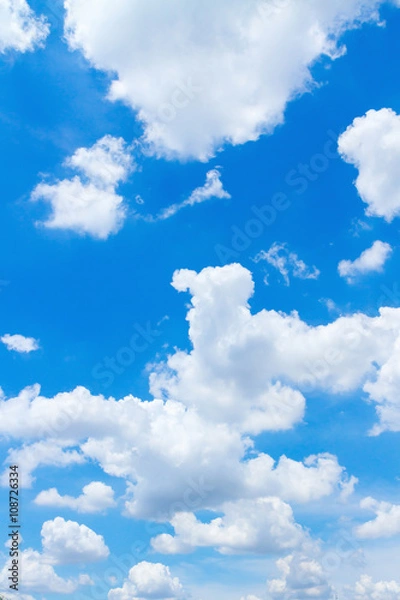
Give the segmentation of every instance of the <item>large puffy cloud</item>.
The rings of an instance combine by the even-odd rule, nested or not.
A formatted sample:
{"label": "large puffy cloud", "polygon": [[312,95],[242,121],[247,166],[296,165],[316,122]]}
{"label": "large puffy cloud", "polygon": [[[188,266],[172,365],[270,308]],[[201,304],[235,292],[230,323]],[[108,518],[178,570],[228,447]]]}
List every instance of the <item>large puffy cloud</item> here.
{"label": "large puffy cloud", "polygon": [[356,24],[376,18],[380,0],[289,0],[282,2],[267,0],[221,0],[217,3],[194,1],[188,4],[179,1],[143,3],[139,0],[117,0],[111,4],[106,0],[66,0],[65,32],[70,47],[81,51],[95,67],[111,73],[113,80],[109,94],[110,99],[123,101],[135,110],[144,127],[144,138],[154,153],[170,157],[208,159],[223,143],[240,144],[257,138],[283,121],[284,110],[289,100],[314,86],[310,69],[317,59],[325,55],[333,59],[343,54],[344,49],[336,44],[342,33]]}
{"label": "large puffy cloud", "polygon": [[180,513],[173,517],[171,524],[174,528],[175,536],[168,534],[161,534],[152,540],[153,548],[159,552],[169,554],[190,552],[199,547],[216,547],[221,554],[272,553],[292,549],[299,546],[305,539],[305,535],[300,526],[295,523],[292,510],[289,505],[283,502],[279,498],[269,497],[255,500],[244,500],[228,504],[222,507],[225,516],[215,518],[209,523],[204,523],[196,519],[195,515],[191,513]]}
{"label": "large puffy cloud", "polygon": [[68,495],[60,495],[57,489],[53,488],[41,491],[35,499],[35,503],[40,506],[57,507],[63,507],[71,509],[81,513],[93,513],[102,512],[116,505],[114,498],[114,490],[109,486],[99,481],[94,481],[83,487],[82,494],[76,498]]}
{"label": "large puffy cloud", "polygon": [[397,600],[400,596],[400,584],[395,581],[382,581],[374,582],[371,576],[366,575],[362,575],[360,579],[353,588],[348,588],[348,600]]}
{"label": "large puffy cloud", "polygon": [[400,534],[400,505],[395,505],[388,502],[380,502],[370,497],[368,497],[361,501],[361,508],[375,512],[376,516],[374,519],[362,524],[356,528],[356,533],[359,538],[370,539],[394,536]]}
{"label": "large puffy cloud", "polygon": [[368,215],[382,217],[389,222],[400,215],[400,175],[398,167],[400,156],[400,116],[387,107],[380,110],[369,110],[364,116],[356,118],[339,139],[339,150],[344,160],[357,168],[359,173],[355,183],[358,192],[361,198],[367,205],[366,211]]}
{"label": "large puffy cloud", "polygon": [[[170,517],[176,512],[216,506],[229,500],[270,495],[277,495],[289,501],[308,502],[333,493],[343,480],[343,470],[335,457],[328,455],[313,457],[301,463],[282,457],[278,463],[266,454],[256,452],[249,457],[245,456],[254,443],[236,429],[225,424],[210,422],[201,417],[196,410],[174,401],[162,401],[144,402],[129,395],[119,401],[92,395],[83,387],[51,398],[40,397],[38,387],[25,389],[18,397],[0,400],[0,435],[25,440],[24,452],[34,456],[32,466],[47,464],[46,444],[73,454],[78,462],[89,458],[98,462],[105,472],[132,482],[131,495],[126,502],[126,511],[133,516]],[[35,458],[35,449],[40,444],[40,456]],[[40,443],[35,440],[45,437]]]}
{"label": "large puffy cloud", "polygon": [[44,18],[45,17],[37,17],[25,0],[0,0],[0,53],[10,50],[15,50],[19,52],[24,52],[33,50],[36,46],[41,46],[49,33],[49,27]]}
{"label": "large puffy cloud", "polygon": [[122,197],[118,195],[116,191],[119,184],[125,181],[133,165],[131,155],[123,139],[106,135],[89,148],[80,148],[65,162],[65,166],[75,170],[81,174],[68,179],[64,179],[53,184],[43,183],[38,184],[30,196],[33,201],[43,200],[49,203],[52,211],[49,217],[43,224],[47,228],[54,229],[71,230],[81,235],[88,235],[100,239],[106,239],[110,234],[115,233],[121,228],[126,216],[127,210]]}
{"label": "large puffy cloud", "polygon": [[[178,291],[191,291],[192,303],[188,315],[190,340],[193,347],[190,352],[176,351],[150,375],[151,388],[154,395],[177,400],[189,406],[195,406],[200,413],[215,421],[234,423],[249,433],[258,433],[263,430],[284,429],[291,427],[302,418],[304,407],[302,392],[306,393],[310,388],[334,394],[354,391],[365,385],[366,390],[385,407],[390,403],[396,404],[396,396],[385,397],[380,377],[385,378],[386,371],[396,371],[395,357],[399,348],[400,309],[383,307],[378,317],[369,317],[361,313],[341,317],[327,325],[311,326],[301,320],[297,313],[285,314],[271,310],[262,310],[256,314],[251,313],[248,302],[253,292],[253,284],[250,272],[241,266],[235,264],[224,267],[207,268],[199,273],[187,270],[176,271],[172,283]],[[398,421],[382,424],[383,428],[398,429],[400,425]]]}
{"label": "large puffy cloud", "polygon": [[359,257],[353,261],[347,260],[340,261],[338,268],[340,276],[345,278],[348,283],[353,283],[357,277],[366,274],[376,272],[382,272],[386,262],[392,253],[392,247],[387,243],[378,240],[374,242],[372,246],[361,253]]}
{"label": "large puffy cloud", "polygon": [[172,576],[169,568],[163,564],[157,563],[151,563],[144,561],[131,568],[128,578],[124,583],[122,588],[116,588],[109,591],[107,600],[187,600],[188,596],[178,578]]}
{"label": "large puffy cloud", "polygon": [[281,572],[281,578],[270,580],[267,585],[270,600],[309,600],[311,597],[319,600],[334,600],[333,589],[328,581],[327,574],[319,561],[312,557],[307,553],[295,553],[288,556],[277,561],[277,565]]}

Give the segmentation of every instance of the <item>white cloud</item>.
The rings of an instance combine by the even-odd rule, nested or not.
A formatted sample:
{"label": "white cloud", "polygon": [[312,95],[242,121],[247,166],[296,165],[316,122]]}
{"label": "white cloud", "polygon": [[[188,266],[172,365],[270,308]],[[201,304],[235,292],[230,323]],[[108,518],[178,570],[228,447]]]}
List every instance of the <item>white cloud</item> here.
{"label": "white cloud", "polygon": [[309,600],[311,597],[319,600],[333,600],[333,590],[327,579],[327,575],[323,567],[315,558],[311,558],[307,553],[295,553],[277,561],[277,565],[282,575],[280,579],[274,579],[269,581],[267,586],[270,600]]}
{"label": "white cloud", "polygon": [[105,544],[102,536],[97,534],[92,530],[86,526],[73,521],[66,521],[61,517],[57,517],[53,520],[47,521],[43,524],[41,532],[43,549],[43,556],[52,564],[88,563],[106,559],[109,554],[109,550]]}
{"label": "white cloud", "polygon": [[[130,396],[118,401],[92,395],[83,388],[49,398],[40,397],[38,387],[24,390],[17,398],[0,400],[0,434],[25,441],[24,451],[27,456],[31,448],[34,456],[36,444],[49,444],[48,452],[43,451],[40,455],[45,465],[52,444],[68,449],[73,443],[79,457],[96,461],[106,473],[132,481],[131,495],[126,502],[127,513],[137,517],[159,517],[170,518],[175,512],[192,510],[204,507],[212,508],[231,500],[276,495],[287,501],[306,502],[334,493],[344,478],[343,470],[334,456],[322,455],[311,457],[303,463],[282,457],[278,463],[266,454],[254,452],[246,459],[246,454],[253,444],[251,440],[226,424],[213,423],[200,417],[196,410],[185,408],[182,404],[172,401],[143,402]],[[41,442],[35,442],[37,437],[46,438]]]}
{"label": "white cloud", "polygon": [[386,262],[392,253],[392,247],[387,243],[378,240],[374,242],[372,246],[361,253],[359,257],[353,261],[347,260],[340,261],[338,268],[339,275],[346,279],[348,283],[353,283],[358,276],[375,272],[382,272]]}
{"label": "white cloud", "polygon": [[116,505],[114,498],[114,490],[109,486],[99,481],[95,481],[83,487],[82,494],[76,498],[67,495],[61,496],[57,489],[53,488],[40,492],[34,501],[38,506],[61,507],[69,508],[80,513],[95,513],[102,512]]}
{"label": "white cloud", "polygon": [[[69,594],[75,592],[79,585],[78,581],[71,579],[66,580],[57,574],[48,559],[38,552],[31,549],[28,549],[21,552],[20,556],[21,566],[21,573],[23,569],[23,583],[21,580],[21,588],[29,592]],[[9,588],[9,582],[7,579],[9,575],[8,569],[10,564],[7,562],[0,573],[0,582],[5,588]]]}
{"label": "white cloud", "polygon": [[35,351],[39,349],[39,343],[36,339],[17,334],[14,335],[6,334],[0,338],[1,342],[6,345],[7,349],[11,351],[15,351],[19,353],[29,353]]}
{"label": "white cloud", "polygon": [[357,168],[359,172],[355,184],[361,199],[367,204],[366,215],[382,217],[389,222],[400,215],[400,175],[398,167],[400,159],[400,116],[387,107],[380,110],[370,110],[362,117],[356,118],[338,140],[339,150],[344,160]]}
{"label": "white cloud", "polygon": [[265,261],[270,265],[279,271],[288,287],[290,283],[289,273],[293,277],[301,279],[317,279],[321,273],[315,266],[309,267],[300,259],[296,253],[289,251],[286,244],[281,244],[275,242],[268,251],[261,251],[254,259],[256,262]]}
{"label": "white cloud", "polygon": [[1,484],[7,486],[9,476],[7,468],[9,464],[18,464],[21,477],[20,487],[30,487],[34,480],[31,473],[41,466],[46,466],[65,467],[70,465],[81,464],[85,461],[85,457],[75,449],[62,448],[60,444],[52,440],[43,440],[30,445],[24,444],[21,448],[8,450],[7,457],[4,462],[6,468],[1,477]]}
{"label": "white cloud", "polygon": [[49,32],[49,27],[44,17],[37,17],[25,0],[0,0],[0,53],[4,53],[8,50],[14,50],[21,52],[32,51],[35,47],[42,46]]}
{"label": "white cloud", "polygon": [[377,435],[384,431],[400,431],[400,403],[398,390],[400,389],[400,336],[396,341],[390,357],[382,366],[374,380],[369,381],[365,384],[364,389],[377,404],[377,412],[379,416],[379,423],[374,426],[371,432],[373,435]]}
{"label": "white cloud", "polygon": [[[379,415],[389,402],[400,406],[393,389],[393,397],[379,397],[378,386],[382,389],[381,380],[387,371],[396,369],[395,360],[399,347],[400,309],[382,307],[378,317],[369,317],[361,313],[340,317],[326,325],[310,326],[299,318],[298,313],[285,314],[271,310],[262,310],[256,314],[251,314],[247,301],[253,295],[253,283],[250,273],[240,265],[233,264],[225,267],[207,268],[199,273],[183,269],[174,274],[173,285],[179,291],[189,290],[192,296],[192,304],[187,316],[192,347],[190,351],[174,351],[164,365],[158,365],[150,377],[152,393],[157,397],[172,398],[195,408],[209,419],[236,424],[249,433],[289,428],[302,419],[305,399],[300,394],[311,389],[333,394],[354,391],[362,387],[380,402]],[[400,420],[391,422],[387,417],[383,428],[400,428]]]}
{"label": "white cloud", "polygon": [[[400,429],[399,404],[394,375],[398,370],[400,309],[382,308],[378,317],[369,317],[361,313],[339,318],[326,325],[311,326],[300,319],[297,313],[287,314],[264,310],[252,315],[247,301],[253,293],[251,274],[238,264],[220,268],[208,268],[199,273],[185,270],[175,273],[173,284],[180,292],[190,288],[192,300],[188,315],[191,350],[173,352],[165,364],[152,365],[151,385],[155,400],[147,403],[131,396],[119,400],[92,395],[83,387],[45,399],[37,386],[23,390],[17,398],[0,398],[0,434],[16,441],[14,452],[33,452],[33,468],[46,463],[46,444],[70,456],[59,455],[60,467],[74,461],[93,460],[109,475],[125,478],[130,485],[125,507],[127,514],[140,518],[171,519],[176,512],[194,512],[202,508],[218,510],[223,503],[275,495],[285,502],[309,502],[331,494],[352,492],[352,483],[334,456],[318,455],[301,462],[282,457],[277,463],[267,454],[257,452],[252,436],[261,432],[288,428],[301,421],[304,409],[304,396],[310,387],[320,393],[338,394],[364,389],[377,404],[381,430]],[[18,440],[25,442],[22,451],[18,446]]]}
{"label": "white cloud", "polygon": [[[45,593],[72,594],[81,586],[89,585],[93,582],[87,574],[80,574],[77,579],[65,579],[59,576],[53,566],[74,563],[99,561],[107,558],[109,551],[105,545],[103,538],[87,527],[83,525],[57,517],[56,519],[44,523],[41,531],[43,552],[39,552],[30,548],[23,550],[20,554],[20,567],[23,574],[20,584],[22,591]],[[8,560],[0,572],[0,587],[9,587],[9,563]],[[20,597],[21,600],[29,600],[23,593]]]}
{"label": "white cloud", "polygon": [[400,534],[400,505],[395,505],[388,502],[380,502],[370,497],[363,499],[360,505],[362,509],[372,511],[376,514],[376,518],[361,525],[356,528],[356,533],[359,538],[366,539],[372,539],[390,537]]}
{"label": "white cloud", "polygon": [[400,584],[395,581],[379,581],[374,583],[371,576],[366,575],[362,575],[360,579],[353,588],[348,588],[348,600],[397,600],[400,596]]}
{"label": "white cloud", "polygon": [[179,203],[175,203],[164,209],[155,217],[144,217],[150,221],[165,220],[176,214],[177,212],[186,207],[201,203],[212,198],[222,199],[231,197],[229,193],[225,191],[221,179],[220,180],[221,175],[219,170],[216,168],[207,172],[206,177],[206,181],[204,185],[195,189],[186,200]]}
{"label": "white cloud", "polygon": [[183,553],[192,551],[199,547],[213,547],[223,554],[272,553],[299,547],[306,537],[301,527],[295,523],[291,507],[278,498],[271,497],[254,500],[242,500],[235,503],[229,503],[222,507],[225,516],[215,518],[209,523],[200,522],[193,513],[178,513],[171,519],[171,524],[174,528],[175,536],[168,534],[162,534],[152,539],[152,546],[158,552],[169,554]]}
{"label": "white cloud", "polygon": [[178,578],[172,576],[169,568],[163,564],[157,563],[150,563],[144,561],[131,568],[128,579],[124,583],[122,588],[117,588],[109,591],[107,600],[186,600],[188,596]]}
{"label": "white cloud", "polygon": [[242,144],[272,130],[283,121],[285,108],[289,101],[313,87],[310,68],[318,58],[325,55],[333,59],[343,54],[344,48],[336,44],[342,33],[358,24],[378,17],[379,0],[334,0],[330,2],[319,0],[289,0],[283,4],[260,0],[223,0],[206,7],[198,0],[186,5],[179,1],[143,3],[139,0],[119,0],[111,5],[105,0],[66,0],[65,32],[71,48],[80,50],[95,67],[114,74],[109,97],[126,103],[135,110],[144,127],[144,139],[155,154],[170,157],[207,159],[225,143]]}
{"label": "white cloud", "polygon": [[78,171],[81,175],[76,175],[70,179],[64,179],[53,184],[41,183],[36,186],[31,195],[33,201],[43,200],[49,203],[52,211],[49,217],[43,224],[47,228],[56,229],[71,230],[81,235],[89,235],[98,239],[105,239],[110,235],[120,230],[125,220],[127,211],[123,198],[116,193],[118,185],[126,180],[133,166],[132,158],[123,139],[107,135],[100,139],[90,148],[79,148],[74,155],[65,161],[65,166]]}

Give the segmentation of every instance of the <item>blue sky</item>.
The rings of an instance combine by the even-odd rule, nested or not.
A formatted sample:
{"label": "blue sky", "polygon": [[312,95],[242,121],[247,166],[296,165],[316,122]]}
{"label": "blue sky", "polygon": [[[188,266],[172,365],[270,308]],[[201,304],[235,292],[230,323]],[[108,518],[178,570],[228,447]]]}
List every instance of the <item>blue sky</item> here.
{"label": "blue sky", "polygon": [[[1,419],[0,446],[6,472],[10,462],[18,462],[21,473],[22,570],[19,594],[7,589],[8,548],[3,547],[0,584],[6,598],[58,598],[240,600],[301,600],[308,598],[396,599],[400,596],[395,559],[400,531],[397,454],[400,417],[397,397],[400,317],[399,226],[400,95],[398,66],[400,13],[395,3],[367,0],[333,1],[328,8],[321,0],[229,1],[205,9],[203,4],[118,2],[72,0],[50,3],[0,0],[0,119],[2,159],[0,302]],[[2,476],[1,510],[7,530],[8,479]],[[25,399],[19,392],[35,384],[42,388]],[[90,500],[74,501],[89,484]],[[343,538],[350,542],[351,551],[341,551]]]}

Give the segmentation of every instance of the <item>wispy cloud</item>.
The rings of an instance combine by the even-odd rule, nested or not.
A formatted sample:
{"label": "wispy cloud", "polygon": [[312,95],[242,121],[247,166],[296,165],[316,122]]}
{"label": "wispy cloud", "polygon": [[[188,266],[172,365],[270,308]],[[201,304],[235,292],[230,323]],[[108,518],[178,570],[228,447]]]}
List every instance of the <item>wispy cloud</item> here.
{"label": "wispy cloud", "polygon": [[321,273],[315,266],[309,267],[304,261],[300,259],[296,253],[289,251],[287,244],[275,242],[268,251],[262,251],[254,258],[255,262],[265,261],[274,268],[277,269],[282,276],[287,286],[291,285],[289,275],[295,278],[302,279],[317,279]]}
{"label": "wispy cloud", "polygon": [[137,215],[138,218],[151,222],[165,220],[171,217],[181,210],[187,207],[202,203],[212,198],[225,199],[231,198],[231,196],[224,188],[221,179],[221,174],[219,168],[215,168],[207,172],[206,176],[206,180],[203,186],[197,188],[192,192],[188,198],[179,203],[175,203],[163,209],[156,216],[150,215]]}

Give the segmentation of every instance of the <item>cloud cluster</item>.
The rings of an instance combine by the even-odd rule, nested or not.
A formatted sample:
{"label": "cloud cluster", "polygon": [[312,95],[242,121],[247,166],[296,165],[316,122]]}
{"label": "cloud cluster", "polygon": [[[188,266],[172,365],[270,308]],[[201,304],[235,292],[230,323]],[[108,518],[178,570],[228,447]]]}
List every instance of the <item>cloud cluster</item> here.
{"label": "cloud cluster", "polygon": [[[340,318],[326,325],[312,326],[301,320],[296,312],[288,315],[267,309],[253,314],[248,303],[254,289],[250,271],[236,264],[224,267],[207,268],[199,273],[186,270],[176,272],[172,281],[175,289],[192,293],[188,314],[190,351],[174,350],[165,363],[154,364],[150,379],[155,400],[146,402],[129,395],[119,400],[95,396],[83,387],[48,398],[40,395],[39,386],[24,389],[16,398],[0,398],[0,434],[16,442],[6,462],[15,459],[27,470],[22,480],[29,483],[29,473],[42,465],[71,466],[94,460],[108,475],[124,478],[128,486],[124,509],[127,516],[169,522],[174,532],[154,537],[153,548],[164,553],[189,552],[199,547],[212,547],[222,553],[291,551],[294,558],[286,559],[284,576],[271,586],[275,595],[282,589],[296,590],[298,572],[307,575],[310,589],[321,590],[320,599],[328,589],[317,565],[300,557],[307,535],[295,521],[289,503],[308,503],[333,494],[346,496],[353,491],[355,478],[349,478],[335,456],[322,453],[299,462],[283,456],[276,462],[270,455],[256,450],[255,434],[289,428],[301,421],[310,380],[304,376],[310,372],[315,390],[332,394],[365,389],[384,411],[399,406],[393,375],[398,366],[400,310],[384,308],[376,318],[359,313]],[[45,555],[71,562],[78,552],[82,560],[107,556],[106,546],[80,526],[63,521],[43,529]],[[86,487],[80,497],[62,496],[55,489],[44,491],[37,497],[38,504],[63,506],[93,512],[113,504],[112,489],[95,482]],[[380,428],[399,428],[400,420],[389,420],[387,411]],[[136,580],[125,582],[139,598],[146,598]],[[215,513],[207,519],[200,516],[202,508]]]}
{"label": "cloud cluster", "polygon": [[[193,409],[188,408],[177,402],[156,400],[146,403],[130,395],[118,401],[100,396],[92,396],[88,390],[81,388],[49,398],[41,397],[36,386],[23,391],[18,397],[0,401],[0,434],[25,441],[23,448],[12,450],[14,457],[22,452],[31,457],[30,462],[20,459],[20,465],[26,463],[33,469],[49,463],[49,456],[58,456],[57,461],[50,462],[60,467],[70,464],[78,464],[88,459],[96,461],[107,474],[125,478],[132,483],[132,496],[126,500],[126,512],[134,517],[169,518],[179,511],[196,510],[203,507],[215,508],[228,501],[274,495],[288,501],[305,502],[326,496],[338,490],[344,476],[343,468],[338,464],[336,457],[329,455],[312,456],[303,463],[282,457],[277,464],[267,454],[255,452],[245,458],[254,443],[234,428],[204,419]],[[30,482],[25,472],[22,482]]]}
{"label": "cloud cluster", "polygon": [[355,183],[358,192],[363,202],[367,204],[366,214],[373,216],[382,217],[389,223],[400,214],[400,175],[398,167],[400,159],[400,117],[392,109],[384,108],[380,110],[369,110],[364,116],[356,118],[338,140],[339,151],[345,161],[355,166],[358,170],[358,176]]}
{"label": "cloud cluster", "polygon": [[23,354],[38,350],[40,346],[38,340],[18,334],[13,335],[9,334],[4,334],[0,339],[1,342],[6,346],[9,351],[14,351]]}
{"label": "cloud cluster", "polygon": [[20,52],[32,51],[36,47],[42,46],[49,32],[49,26],[44,17],[37,17],[33,11],[25,0],[0,0],[0,54],[10,50],[14,50]]}
{"label": "cloud cluster", "polygon": [[[11,450],[7,460],[16,460],[25,465],[24,481],[29,483],[30,472],[42,465],[73,466],[89,460],[97,462],[106,474],[126,479],[130,483],[125,506],[126,513],[135,517],[169,520],[178,512],[193,513],[202,508],[217,510],[228,503],[276,496],[284,502],[308,502],[342,491],[345,495],[354,488],[334,456],[321,454],[298,462],[282,456],[277,463],[266,453],[257,451],[252,436],[261,432],[291,428],[303,418],[306,394],[311,383],[319,392],[335,394],[363,389],[378,403],[379,429],[400,429],[399,406],[394,375],[398,370],[400,310],[383,308],[378,317],[369,317],[360,313],[340,318],[327,325],[310,326],[293,313],[288,315],[264,309],[253,315],[247,303],[254,290],[250,272],[237,264],[224,267],[207,268],[199,273],[185,270],[174,273],[173,286],[180,291],[190,290],[192,297],[188,315],[191,351],[176,350],[165,363],[154,364],[150,379],[155,401],[145,402],[130,395],[120,400],[93,395],[84,387],[46,399],[40,395],[39,387],[26,388],[16,398],[0,398],[0,434],[25,444]],[[63,498],[55,490],[44,492],[40,499],[75,506],[77,498]]]}
{"label": "cloud cluster", "polygon": [[41,200],[50,203],[51,213],[48,219],[41,224],[48,228],[53,229],[71,230],[80,235],[88,235],[98,239],[106,239],[121,228],[126,217],[127,211],[123,198],[117,194],[117,186],[126,180],[133,167],[132,157],[123,139],[106,135],[89,148],[80,148],[65,162],[65,166],[80,173],[69,179],[64,179],[53,184],[43,183],[38,184],[31,194],[31,201],[37,201]]}
{"label": "cloud cluster", "polygon": [[367,575],[363,575],[353,588],[348,589],[348,600],[397,600],[400,596],[400,584],[395,581],[383,581],[373,582],[372,578]]}
{"label": "cloud cluster", "polygon": [[361,253],[359,257],[353,261],[347,260],[340,261],[338,268],[339,275],[346,279],[348,283],[352,284],[357,277],[366,274],[376,272],[382,272],[386,262],[392,253],[392,247],[387,243],[378,240],[374,242],[372,246]]}
{"label": "cloud cluster", "polygon": [[111,6],[106,0],[66,0],[65,34],[71,48],[80,50],[95,67],[114,75],[108,97],[124,102],[135,111],[144,128],[144,140],[156,155],[206,160],[225,144],[242,144],[272,130],[283,121],[285,108],[289,101],[310,89],[314,84],[310,68],[322,55],[334,59],[344,54],[344,48],[337,43],[346,30],[364,22],[378,19],[379,0],[333,0],[328,3],[321,0],[290,0],[280,3],[264,0],[222,0],[204,10],[203,3],[197,0],[183,6],[179,0],[144,3],[139,0],[120,0]]}

